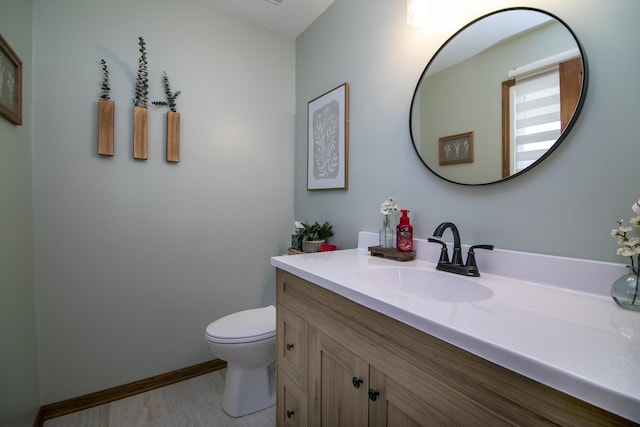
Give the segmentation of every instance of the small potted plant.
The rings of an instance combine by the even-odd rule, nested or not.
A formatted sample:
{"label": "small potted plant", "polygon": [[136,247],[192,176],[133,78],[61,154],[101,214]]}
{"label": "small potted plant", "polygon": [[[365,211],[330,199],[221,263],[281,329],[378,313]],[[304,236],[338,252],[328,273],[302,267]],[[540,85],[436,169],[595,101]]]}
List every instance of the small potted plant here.
{"label": "small potted plant", "polygon": [[314,224],[302,223],[303,228],[299,229],[299,233],[302,237],[302,248],[305,253],[317,252],[320,250],[320,246],[325,243],[326,239],[334,235],[331,224],[329,222],[325,222],[321,225],[316,221]]}

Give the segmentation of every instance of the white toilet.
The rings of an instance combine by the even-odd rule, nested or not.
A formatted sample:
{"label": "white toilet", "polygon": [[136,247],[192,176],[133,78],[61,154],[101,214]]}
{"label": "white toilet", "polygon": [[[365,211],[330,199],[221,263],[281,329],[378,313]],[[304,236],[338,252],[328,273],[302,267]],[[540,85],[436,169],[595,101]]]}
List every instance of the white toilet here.
{"label": "white toilet", "polygon": [[275,404],[275,387],[274,368],[276,344],[276,308],[272,305],[262,308],[246,310],[228,315],[213,322],[207,326],[205,336],[208,345],[214,356],[227,362],[227,368],[222,403],[223,410],[232,417],[238,417],[267,408]]}

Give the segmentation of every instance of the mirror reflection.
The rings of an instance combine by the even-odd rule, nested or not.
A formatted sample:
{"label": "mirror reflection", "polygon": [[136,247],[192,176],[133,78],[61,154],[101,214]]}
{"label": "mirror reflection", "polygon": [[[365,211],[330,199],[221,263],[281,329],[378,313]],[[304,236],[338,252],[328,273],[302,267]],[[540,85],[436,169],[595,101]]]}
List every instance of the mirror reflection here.
{"label": "mirror reflection", "polygon": [[564,22],[549,13],[529,8],[511,8],[492,13],[469,24],[452,36],[436,53],[425,69],[415,91],[411,107],[410,130],[416,152],[431,171],[445,180],[465,185],[482,185],[501,181],[523,173],[541,162],[566,136],[575,121],[584,100],[586,88],[586,64],[578,41]]}

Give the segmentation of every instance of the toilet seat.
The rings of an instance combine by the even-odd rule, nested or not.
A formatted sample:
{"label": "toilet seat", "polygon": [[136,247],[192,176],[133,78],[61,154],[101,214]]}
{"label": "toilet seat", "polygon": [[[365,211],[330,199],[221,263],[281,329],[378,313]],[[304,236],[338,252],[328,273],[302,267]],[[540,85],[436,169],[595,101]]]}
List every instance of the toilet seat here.
{"label": "toilet seat", "polygon": [[245,310],[228,315],[217,320],[208,325],[206,329],[206,336],[207,340],[218,343],[228,344],[253,342],[271,338],[275,336],[276,322],[275,306],[271,305],[263,308]]}

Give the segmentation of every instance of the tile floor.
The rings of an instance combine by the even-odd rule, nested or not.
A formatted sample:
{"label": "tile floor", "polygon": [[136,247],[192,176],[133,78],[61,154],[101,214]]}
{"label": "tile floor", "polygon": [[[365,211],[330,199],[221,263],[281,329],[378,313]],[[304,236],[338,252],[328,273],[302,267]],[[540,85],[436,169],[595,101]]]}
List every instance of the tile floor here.
{"label": "tile floor", "polygon": [[214,372],[117,401],[46,421],[43,427],[211,427],[275,427],[275,406],[243,417],[233,418],[225,414],[220,405],[226,368]]}

